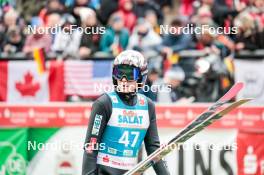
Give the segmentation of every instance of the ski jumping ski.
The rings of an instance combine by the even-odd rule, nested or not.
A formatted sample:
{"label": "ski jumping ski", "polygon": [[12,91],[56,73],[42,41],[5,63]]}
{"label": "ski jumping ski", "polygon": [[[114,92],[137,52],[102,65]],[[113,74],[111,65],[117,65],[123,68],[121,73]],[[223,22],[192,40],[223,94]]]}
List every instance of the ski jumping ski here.
{"label": "ski jumping ski", "polygon": [[[222,106],[227,103],[234,97],[238,94],[243,87],[245,85],[241,82],[234,84],[227,93],[223,96],[216,102],[212,105],[206,110],[201,114],[183,130],[178,134],[178,136],[182,135],[195,125],[197,125],[208,118],[208,117],[214,113]],[[173,140],[170,141],[173,141],[175,139],[177,139],[177,135]]]}
{"label": "ski jumping ski", "polygon": [[142,173],[151,166],[153,165],[161,159],[166,155],[176,148],[175,145],[179,145],[187,140],[202,130],[206,127],[211,124],[216,120],[221,118],[223,116],[239,106],[251,100],[252,99],[243,99],[233,103],[228,106],[217,112],[216,111],[234,97],[243,87],[243,83],[237,83],[221,98],[214,104],[211,106],[186,127],[178,134],[173,139],[168,142],[168,144],[161,147],[150,155],[131,170],[126,173],[125,175],[129,175],[138,174]]}

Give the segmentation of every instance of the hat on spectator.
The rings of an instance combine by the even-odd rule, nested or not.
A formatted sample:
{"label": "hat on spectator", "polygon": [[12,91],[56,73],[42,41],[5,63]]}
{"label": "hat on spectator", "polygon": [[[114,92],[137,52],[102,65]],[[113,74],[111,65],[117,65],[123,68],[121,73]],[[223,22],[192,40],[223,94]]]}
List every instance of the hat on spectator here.
{"label": "hat on spectator", "polygon": [[3,11],[4,13],[4,17],[5,19],[14,18],[18,18],[19,16],[18,12],[14,9],[13,8],[9,8],[11,9],[8,9],[7,13],[4,9]]}
{"label": "hat on spectator", "polygon": [[122,21],[122,17],[121,17],[120,13],[117,12],[113,14],[110,16],[109,23],[109,25],[113,25],[112,24],[117,22]]}
{"label": "hat on spectator", "polygon": [[76,24],[76,20],[72,15],[68,14],[64,14],[61,19],[60,24],[62,26],[66,24],[66,23],[75,24]]}
{"label": "hat on spectator", "polygon": [[80,15],[81,21],[83,21],[88,20],[86,19],[92,16],[95,16],[96,15],[95,11],[90,8],[82,7],[81,6],[79,13],[80,11]]}
{"label": "hat on spectator", "polygon": [[170,78],[168,79],[183,81],[185,78],[185,73],[183,69],[179,66],[176,66],[168,70],[165,74],[164,78]]}
{"label": "hat on spectator", "polygon": [[45,23],[43,21],[40,17],[34,16],[36,17],[32,17],[31,20],[31,26],[37,26],[35,27],[41,26]]}
{"label": "hat on spectator", "polygon": [[139,19],[138,17],[136,24],[139,25],[143,25],[149,28],[150,29],[151,28],[151,24],[144,18],[140,17]]}

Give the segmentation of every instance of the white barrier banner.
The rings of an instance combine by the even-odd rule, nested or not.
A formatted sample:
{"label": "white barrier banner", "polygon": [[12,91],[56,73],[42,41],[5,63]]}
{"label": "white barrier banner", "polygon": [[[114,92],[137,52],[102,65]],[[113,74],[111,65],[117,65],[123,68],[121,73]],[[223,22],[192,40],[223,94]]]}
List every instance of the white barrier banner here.
{"label": "white barrier banner", "polygon": [[263,104],[264,102],[264,76],[263,72],[264,68],[264,60],[240,60],[236,59],[234,62],[235,66],[235,81],[238,82],[244,82],[245,86],[238,96],[239,99],[244,98],[254,98],[254,100],[252,100],[252,103]]}
{"label": "white barrier banner", "polygon": [[[262,147],[259,143],[257,147],[244,145],[240,148],[244,155],[240,155],[240,161],[237,161],[237,130],[233,129],[208,129],[203,131],[185,143],[181,149],[175,148],[177,149],[165,157],[165,161],[166,159],[169,170],[172,175],[237,175],[238,173],[238,162],[242,163],[240,167],[249,166],[248,169],[252,171],[252,175],[260,175],[261,167],[258,166],[258,162],[264,162],[262,153],[264,152],[263,145]],[[66,127],[59,129],[47,140],[41,146],[41,142],[34,143],[34,138],[27,145],[31,152],[34,148],[40,149],[41,148],[29,163],[28,172],[29,175],[64,175],[62,174],[74,175],[81,174],[82,158],[83,152],[82,147],[85,137],[86,127],[82,126],[78,127]],[[176,129],[168,129],[162,128],[159,132],[161,143],[164,143],[173,137],[180,130]],[[151,167],[145,174],[150,175],[154,173]],[[252,157],[255,157],[257,163],[252,162]],[[40,132],[44,134],[50,129],[44,130]],[[243,169],[239,175],[244,175]],[[258,149],[258,154],[253,152]],[[257,167],[252,170],[252,165]],[[263,152],[259,152],[260,148]]]}

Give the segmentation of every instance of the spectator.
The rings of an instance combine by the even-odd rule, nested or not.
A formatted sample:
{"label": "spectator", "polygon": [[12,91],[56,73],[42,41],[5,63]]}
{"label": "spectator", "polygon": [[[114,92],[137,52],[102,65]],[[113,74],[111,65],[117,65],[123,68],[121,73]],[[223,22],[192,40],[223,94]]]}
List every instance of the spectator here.
{"label": "spectator", "polygon": [[116,55],[126,48],[128,44],[129,38],[129,33],[127,29],[125,27],[124,29],[124,24],[123,20],[119,14],[117,13],[115,13],[110,17],[109,22],[109,26],[106,31],[104,35],[102,37],[100,43],[100,50],[106,53]]}
{"label": "spectator", "polygon": [[226,5],[224,1],[210,0],[202,0],[202,2],[200,8],[203,9],[208,9],[211,11],[212,17],[214,21],[218,26],[225,27],[225,24],[226,20],[229,16],[234,17],[246,7],[244,3],[238,3],[238,6],[237,4],[236,9],[231,9]]}
{"label": "spectator", "polygon": [[182,82],[183,82],[185,78],[185,74],[182,68],[178,66],[175,66],[167,71],[164,76],[163,83],[165,83],[169,89],[170,90],[164,91],[166,90],[162,90],[158,93],[157,100],[158,98],[158,102],[168,103],[173,102],[181,102],[185,101],[188,102],[185,90],[182,86]]}
{"label": "spectator", "polygon": [[147,11],[152,10],[155,12],[158,18],[158,23],[161,24],[163,23],[163,15],[161,9],[160,11],[160,6],[153,1],[143,0],[135,0],[135,5],[134,12],[138,18],[140,17],[144,18],[146,14]]}
{"label": "spectator", "polygon": [[175,18],[171,23],[171,27],[174,29],[170,31],[175,31],[175,32],[167,34],[166,33],[163,39],[161,48],[160,48],[162,53],[164,53],[167,55],[171,55],[172,53],[176,53],[182,50],[190,49],[194,48],[193,38],[192,38],[191,34],[183,34],[181,30],[181,28],[185,26],[185,25],[182,19],[178,18]]}
{"label": "spectator", "polygon": [[264,1],[262,0],[253,0],[253,4],[245,9],[246,12],[250,13],[250,14],[253,18],[259,30],[263,30],[264,28]]}
{"label": "spectator", "polygon": [[253,11],[252,15],[256,18],[258,19],[262,26],[263,28],[264,26],[264,1],[262,0],[255,0],[254,3],[254,9],[251,11]]}
{"label": "spectator", "polygon": [[137,24],[130,38],[128,46],[128,49],[133,49],[138,50],[143,53],[153,49],[158,45],[161,44],[161,40],[162,41],[160,36],[154,32],[150,24],[143,18],[139,18],[137,21]]}
{"label": "spectator", "polygon": [[136,21],[136,17],[133,11],[132,12],[133,8],[133,4],[132,0],[120,0],[119,3],[119,8],[118,12],[121,16],[123,18],[124,24],[124,25],[130,32],[131,33],[135,25]]}
{"label": "spectator", "polygon": [[[34,25],[36,25],[36,31],[33,31],[33,33],[27,36],[26,39],[25,44],[23,48],[23,52],[26,54],[29,54],[33,52],[34,48],[44,48],[46,52],[49,52],[51,47],[52,40],[51,36],[47,33],[40,33],[41,30],[39,29],[43,27],[43,21],[39,18],[35,18],[36,20]],[[32,26],[33,28],[33,25]]]}
{"label": "spectator", "polygon": [[15,26],[18,18],[18,13],[13,9],[11,9],[7,11],[4,15],[4,24],[5,24],[7,28],[11,26]]}
{"label": "spectator", "polygon": [[120,0],[101,0],[101,5],[99,11],[99,16],[100,20],[103,25],[106,25],[109,20],[109,18],[112,14],[118,10],[118,1]]}
{"label": "spectator", "polygon": [[55,13],[49,13],[51,14],[47,15],[46,26],[49,27],[54,27],[59,26],[61,18],[61,15],[59,13],[53,12]]}
{"label": "spectator", "polygon": [[226,27],[225,22],[226,18],[227,20],[229,16],[234,18],[235,16],[243,10],[244,10],[246,6],[245,5],[244,3],[239,3],[237,4],[235,9],[231,9],[226,5],[221,4],[216,2],[214,2],[212,7],[211,10],[213,15],[213,19],[218,25],[222,27]]}
{"label": "spectator", "polygon": [[[59,27],[61,19],[61,15],[59,13],[53,12],[55,13],[51,13],[48,15],[47,16],[46,26],[48,27],[55,28],[53,27],[57,28]],[[56,33],[51,33],[52,41],[52,45],[54,42],[54,41]]]}
{"label": "spectator", "polygon": [[[202,25],[214,28],[218,27],[215,23],[212,18],[212,14],[209,8],[205,7],[199,9],[197,12],[197,14],[193,16],[191,20],[196,25],[194,26],[202,27]],[[217,36],[215,36],[215,40],[222,44],[226,47],[226,51],[225,55],[229,54],[229,51],[234,51],[234,49],[235,45],[233,41],[228,35],[222,34],[217,34]],[[202,43],[198,42],[197,48],[200,49],[204,47],[204,45],[199,45]]]}
{"label": "spectator", "polygon": [[159,69],[162,62],[162,57],[160,57],[158,52],[156,51],[156,47],[160,45],[162,41],[161,37],[153,31],[153,29],[149,23],[143,18],[140,18],[137,20],[137,24],[129,40],[128,49],[132,49],[140,51],[145,57],[148,61],[150,67],[154,67],[158,69]]}
{"label": "spectator", "polygon": [[258,28],[260,27],[256,26],[256,21],[254,21],[254,18],[246,12],[241,14],[235,19],[235,26],[237,26],[239,30],[239,31],[235,38],[236,46],[236,50],[240,50],[245,49],[249,50],[262,49],[264,48],[264,32],[263,28]]}
{"label": "spectator", "polygon": [[81,58],[86,58],[93,54],[99,50],[99,44],[101,35],[102,34],[98,33],[99,27],[101,27],[98,23],[95,12],[91,9],[85,9],[82,13],[81,11],[82,27],[88,32],[83,32],[82,34],[79,51],[79,54]]}
{"label": "spectator", "polygon": [[62,55],[63,57],[70,58],[77,58],[78,56],[79,47],[81,38],[81,32],[75,28],[74,30],[74,24],[76,24],[76,20],[75,19],[72,15],[66,14],[62,16],[61,22],[62,30],[57,33],[59,34],[56,34],[54,42],[52,46],[52,50],[57,53]]}
{"label": "spectator", "polygon": [[75,2],[73,6],[69,9],[71,14],[73,15],[76,20],[76,22],[77,26],[81,26],[81,20],[80,11],[83,9],[90,8],[97,9],[99,8],[99,4],[98,0],[75,0]]}
{"label": "spectator", "polygon": [[20,31],[19,27],[15,26],[13,26],[9,28],[6,35],[3,47],[3,52],[9,54],[14,54],[20,52],[22,52],[24,41],[24,36],[23,36],[21,31]]}
{"label": "spectator", "polygon": [[158,23],[157,15],[156,14],[153,10],[149,10],[148,12],[147,10],[145,17],[146,21],[150,23],[154,31],[155,32],[160,35],[160,27]]}
{"label": "spectator", "polygon": [[46,7],[42,8],[39,14],[39,17],[43,20],[45,25],[48,23],[48,16],[53,13],[58,13],[56,14],[62,15],[64,13],[65,9],[63,5],[64,4],[61,4],[60,0],[48,0]]}
{"label": "spectator", "polygon": [[15,26],[18,25],[19,17],[19,15],[17,11],[11,8],[5,13],[4,14],[3,19],[4,23],[5,31],[7,31],[9,27]]}
{"label": "spectator", "polygon": [[205,25],[210,24],[210,25],[214,23],[213,19],[213,15],[211,11],[209,6],[205,5],[197,9],[197,11],[191,18],[192,23],[193,23],[197,25]]}
{"label": "spectator", "polygon": [[223,44],[217,40],[217,35],[215,34],[213,34],[207,31],[206,30],[203,34],[197,35],[197,40],[198,40],[197,44],[197,48],[199,49],[203,49],[209,54],[214,54],[219,55],[222,59],[230,54],[230,50]]}

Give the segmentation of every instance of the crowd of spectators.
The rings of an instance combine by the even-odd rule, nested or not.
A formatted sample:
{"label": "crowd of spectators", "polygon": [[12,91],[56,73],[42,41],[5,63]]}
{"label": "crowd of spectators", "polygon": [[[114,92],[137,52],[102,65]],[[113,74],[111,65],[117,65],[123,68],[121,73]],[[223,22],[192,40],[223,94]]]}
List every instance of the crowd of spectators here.
{"label": "crowd of spectators", "polygon": [[[213,53],[218,54],[220,58],[231,57],[234,52],[247,49],[251,50],[264,48],[264,0],[242,0],[238,1],[226,0],[183,0],[179,1],[161,0],[48,0],[44,6],[40,8],[37,14],[32,14],[31,20],[26,20],[23,16],[23,11],[17,10],[15,1],[12,3],[1,4],[0,15],[0,53],[10,55],[19,54],[30,55],[35,47],[45,49],[46,54],[53,53],[57,54],[64,58],[71,59],[87,59],[97,55],[114,56],[126,49],[135,49],[141,51],[149,61],[151,73],[167,77],[171,77],[172,73],[166,73],[164,66],[164,57],[176,59],[179,52],[185,50],[206,50],[207,53]],[[236,33],[228,32],[224,34],[218,34],[207,32],[200,34],[191,33],[187,34],[180,32],[162,34],[160,25],[166,24],[164,23],[169,20],[169,26],[178,29],[187,25],[198,26],[207,25],[214,28],[221,27],[236,27]],[[33,29],[61,27],[70,33],[59,31],[55,33],[50,32],[29,32],[29,26]],[[176,68],[170,66],[172,72],[178,69],[177,64]],[[78,27],[85,28],[85,32],[81,32]],[[78,28],[78,30],[70,30],[73,28]],[[171,63],[178,64],[175,60]]]}

